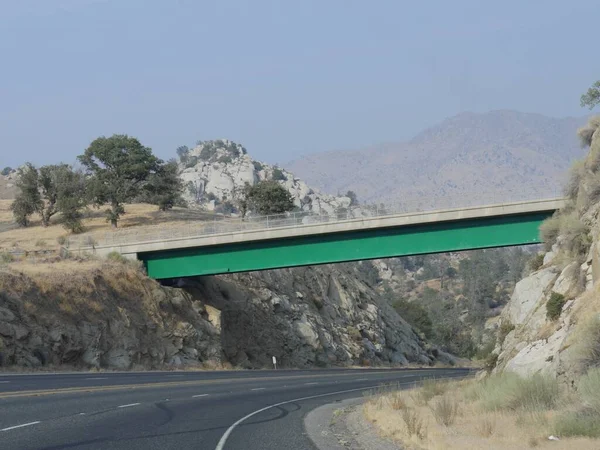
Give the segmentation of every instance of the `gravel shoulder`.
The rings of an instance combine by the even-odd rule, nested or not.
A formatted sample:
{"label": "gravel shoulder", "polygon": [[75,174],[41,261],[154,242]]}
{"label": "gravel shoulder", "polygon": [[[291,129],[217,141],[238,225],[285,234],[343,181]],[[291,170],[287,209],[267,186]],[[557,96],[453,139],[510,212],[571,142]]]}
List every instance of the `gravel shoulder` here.
{"label": "gravel shoulder", "polygon": [[361,397],[328,404],[309,411],[304,420],[304,424],[307,434],[315,446],[320,450],[400,450],[399,446],[388,440],[378,436],[373,426],[364,419],[361,407],[364,401]]}

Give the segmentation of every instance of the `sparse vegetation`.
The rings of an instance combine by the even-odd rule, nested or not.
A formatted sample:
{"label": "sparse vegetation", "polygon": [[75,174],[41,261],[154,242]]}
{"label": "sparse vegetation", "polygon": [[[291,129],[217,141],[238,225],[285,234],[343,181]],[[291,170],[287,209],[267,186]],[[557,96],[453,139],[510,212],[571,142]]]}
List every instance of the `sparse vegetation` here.
{"label": "sparse vegetation", "polygon": [[286,181],[287,179],[286,175],[283,172],[280,168],[276,167],[273,169],[272,176],[272,180],[277,181]]}
{"label": "sparse vegetation", "polygon": [[14,258],[11,253],[10,253],[6,251],[1,251],[0,254],[0,264],[6,264],[11,262],[15,259]]}
{"label": "sparse vegetation", "polygon": [[579,258],[586,255],[591,244],[591,240],[588,227],[582,223],[575,208],[569,210],[555,213],[552,217],[544,221],[540,227],[541,238],[544,243],[547,250],[550,250],[560,234],[562,241],[562,250],[566,252],[568,256],[575,258]]}
{"label": "sparse vegetation", "polygon": [[[432,393],[431,385],[425,384],[412,390],[381,390],[373,394],[362,408],[365,415],[383,435],[397,441],[402,448],[441,448],[452,450],[467,448],[480,449],[523,448],[530,446],[565,450],[571,448],[598,449],[598,441],[592,439],[600,437],[600,421],[590,404],[588,390],[597,398],[600,391],[596,374],[592,374],[586,394],[579,383],[580,400],[570,395],[563,395],[555,379],[539,375],[526,379],[513,374],[489,376],[483,380],[446,381],[443,389],[435,391],[438,395],[422,394],[422,389]],[[553,442],[546,439],[552,434],[559,436],[560,441]],[[397,408],[393,407],[393,402],[401,405]],[[418,434],[417,429],[426,431]]]}
{"label": "sparse vegetation", "polygon": [[409,437],[415,437],[420,440],[424,440],[427,435],[427,430],[424,425],[423,421],[417,412],[410,409],[406,408],[401,411],[401,416],[403,421],[406,428],[406,431]]}
{"label": "sparse vegetation", "polygon": [[176,149],[176,153],[179,159],[182,164],[186,164],[188,160],[190,151],[188,147],[186,146],[181,146]]}
{"label": "sparse vegetation", "polygon": [[509,333],[515,329],[515,326],[507,319],[506,319],[501,322],[498,332],[498,342],[503,343]]}
{"label": "sparse vegetation", "polygon": [[458,402],[453,398],[449,396],[443,396],[432,403],[434,404],[430,405],[434,417],[437,423],[446,427],[450,426],[454,424],[458,413]]}
{"label": "sparse vegetation", "polygon": [[546,251],[550,251],[553,245],[555,244],[560,232],[560,224],[559,213],[555,213],[553,216],[547,219],[541,224],[540,229],[540,237],[544,245]]}
{"label": "sparse vegetation", "polygon": [[553,321],[557,320],[560,316],[564,305],[566,301],[565,297],[561,294],[554,292],[552,292],[546,304],[547,318]]}
{"label": "sparse vegetation", "polygon": [[592,367],[585,375],[581,377],[578,383],[578,392],[584,406],[595,412],[599,417],[599,423],[600,421],[600,367]]}
{"label": "sparse vegetation", "polygon": [[107,258],[108,260],[113,262],[123,264],[125,264],[129,261],[120,253],[115,251],[108,253]]}
{"label": "sparse vegetation", "polygon": [[491,376],[472,387],[471,397],[479,400],[483,408],[489,411],[500,410],[521,410],[532,411],[552,408],[559,402],[559,388],[557,380],[539,374],[529,378],[523,378],[515,374],[507,374]]}
{"label": "sparse vegetation", "polygon": [[592,109],[600,103],[600,80],[598,80],[590,87],[586,93],[581,96],[581,107],[587,107],[590,109]]}
{"label": "sparse vegetation", "polygon": [[8,167],[4,167],[0,173],[0,174],[4,176],[8,176],[13,170],[12,168],[7,166]]}
{"label": "sparse vegetation", "polygon": [[577,355],[581,365],[584,369],[592,367],[600,367],[600,317],[597,313],[592,316],[585,319],[577,331],[577,336],[576,345]]}
{"label": "sparse vegetation", "polygon": [[542,267],[544,258],[544,254],[540,252],[541,253],[535,253],[529,260],[527,264],[528,268],[531,272],[534,272],[538,270]]}
{"label": "sparse vegetation", "polygon": [[263,164],[258,161],[253,161],[253,165],[255,170],[260,171],[264,169]]}

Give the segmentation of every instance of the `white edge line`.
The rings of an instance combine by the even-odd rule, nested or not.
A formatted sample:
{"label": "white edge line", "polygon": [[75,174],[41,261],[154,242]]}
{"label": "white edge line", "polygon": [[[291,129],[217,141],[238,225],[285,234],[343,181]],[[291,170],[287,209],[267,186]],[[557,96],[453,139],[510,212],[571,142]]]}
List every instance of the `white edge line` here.
{"label": "white edge line", "polygon": [[36,422],[32,422],[24,424],[14,426],[5,428],[0,430],[1,431],[7,431],[15,429],[33,425],[38,424],[41,422],[39,421],[34,421]]}
{"label": "white edge line", "polygon": [[255,391],[264,390],[267,388],[261,387],[259,388],[255,388],[251,389],[251,391]]}
{"label": "white edge line", "polygon": [[118,408],[123,408],[136,406],[141,404],[139,403],[133,403],[131,404],[127,404],[118,406]]}
{"label": "white edge line", "polygon": [[[243,417],[231,425],[225,432],[219,441],[215,449],[216,450],[223,450],[226,443],[229,437],[235,428],[243,422],[255,415],[270,409],[286,404],[300,401],[346,393],[368,390],[377,388],[379,385],[370,386],[322,394],[294,399],[274,404],[255,411]],[[407,383],[400,383],[403,384],[414,384],[411,382]]]}
{"label": "white edge line", "polygon": [[200,394],[196,395],[193,395],[192,398],[196,398],[208,396],[210,394]]}
{"label": "white edge line", "polygon": [[0,381],[0,383],[10,383],[10,381]]}
{"label": "white edge line", "polygon": [[319,383],[317,382],[311,382],[307,383],[303,383],[306,385],[315,385]]}

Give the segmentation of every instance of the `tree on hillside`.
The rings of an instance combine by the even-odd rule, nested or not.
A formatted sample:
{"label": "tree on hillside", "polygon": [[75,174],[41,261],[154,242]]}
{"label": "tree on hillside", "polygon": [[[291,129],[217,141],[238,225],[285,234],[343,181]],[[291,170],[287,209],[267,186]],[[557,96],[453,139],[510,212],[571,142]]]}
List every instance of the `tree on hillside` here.
{"label": "tree on hillside", "polygon": [[359,204],[357,196],[355,192],[351,190],[348,190],[346,194],[346,197],[349,197],[351,201],[350,204],[350,206],[355,206]]}
{"label": "tree on hillside", "polygon": [[8,176],[13,170],[12,168],[7,166],[0,172],[2,176]]}
{"label": "tree on hillside", "polygon": [[173,208],[174,206],[183,204],[182,194],[183,184],[179,176],[177,163],[174,159],[168,162],[160,165],[156,173],[151,174],[144,186],[144,194],[142,198],[145,202],[158,205],[160,211],[166,211]]}
{"label": "tree on hillside", "polygon": [[186,146],[181,146],[176,149],[176,152],[179,158],[180,162],[184,164],[188,161],[189,155],[189,148]]}
{"label": "tree on hillside", "polygon": [[107,219],[113,227],[117,227],[119,219],[124,212],[124,204],[140,195],[144,182],[153,174],[159,170],[161,161],[153,155],[151,149],[142,145],[137,139],[126,135],[114,135],[108,138],[102,136],[93,141],[83,154],[78,157],[90,177],[89,183],[91,200],[97,205],[110,204],[110,208],[106,210]]}
{"label": "tree on hillside", "polygon": [[18,170],[18,177],[16,183],[18,193],[15,199],[11,205],[11,209],[15,220],[19,225],[25,227],[29,225],[29,217],[35,213],[41,211],[43,207],[43,203],[39,188],[39,175],[37,170],[31,163],[27,163]]}
{"label": "tree on hillside", "polygon": [[293,196],[280,184],[276,181],[272,180],[264,180],[252,186],[246,185],[241,195],[239,206],[242,216],[245,216],[246,211],[251,210],[263,215],[280,214],[290,211],[294,208]]}
{"label": "tree on hillside", "polygon": [[23,226],[27,226],[31,215],[37,212],[41,217],[43,226],[49,226],[51,218],[57,214],[61,213],[63,223],[66,228],[74,232],[81,231],[81,210],[85,205],[85,182],[83,174],[74,172],[68,164],[48,165],[37,169],[29,162],[20,171],[17,186],[19,191],[12,206],[13,213],[17,222]]}
{"label": "tree on hillside", "polygon": [[39,189],[41,193],[43,202],[42,206],[39,211],[42,219],[42,223],[44,227],[49,226],[51,217],[58,213],[57,203],[64,183],[68,183],[70,179],[71,168],[66,164],[60,164],[58,165],[52,165],[42,166],[39,170]]}
{"label": "tree on hillside", "polygon": [[600,104],[600,80],[598,80],[590,87],[586,93],[581,96],[581,107],[587,107],[591,110],[596,106]]}
{"label": "tree on hillside", "polygon": [[286,175],[283,172],[280,168],[276,167],[273,169],[272,176],[272,180],[277,181],[286,181],[287,179]]}

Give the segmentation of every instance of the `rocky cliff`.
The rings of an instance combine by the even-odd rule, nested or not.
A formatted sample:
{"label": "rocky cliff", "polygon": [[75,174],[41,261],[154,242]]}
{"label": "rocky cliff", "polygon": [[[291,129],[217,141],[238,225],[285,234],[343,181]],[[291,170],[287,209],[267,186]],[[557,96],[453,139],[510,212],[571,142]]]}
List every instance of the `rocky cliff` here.
{"label": "rocky cliff", "polygon": [[501,317],[498,344],[495,351],[497,358],[496,371],[511,371],[526,375],[544,373],[558,377],[570,383],[590,366],[600,364],[600,245],[600,195],[600,118],[592,118],[587,126],[578,131],[583,145],[590,148],[585,160],[574,165],[566,191],[569,196],[568,206],[543,225],[541,231],[547,243],[547,249],[540,268],[517,284],[513,294]]}
{"label": "rocky cliff", "polygon": [[259,368],[271,366],[271,356],[276,356],[283,367],[431,364],[436,362],[453,363],[452,357],[426,344],[413,330],[376,292],[365,279],[360,264],[313,267],[194,279],[179,283],[179,287],[164,287],[146,277],[138,268],[130,263],[91,261],[37,262],[35,272],[23,271],[17,263],[0,270],[0,365],[34,367],[43,365],[114,369],[182,367],[186,366]]}

